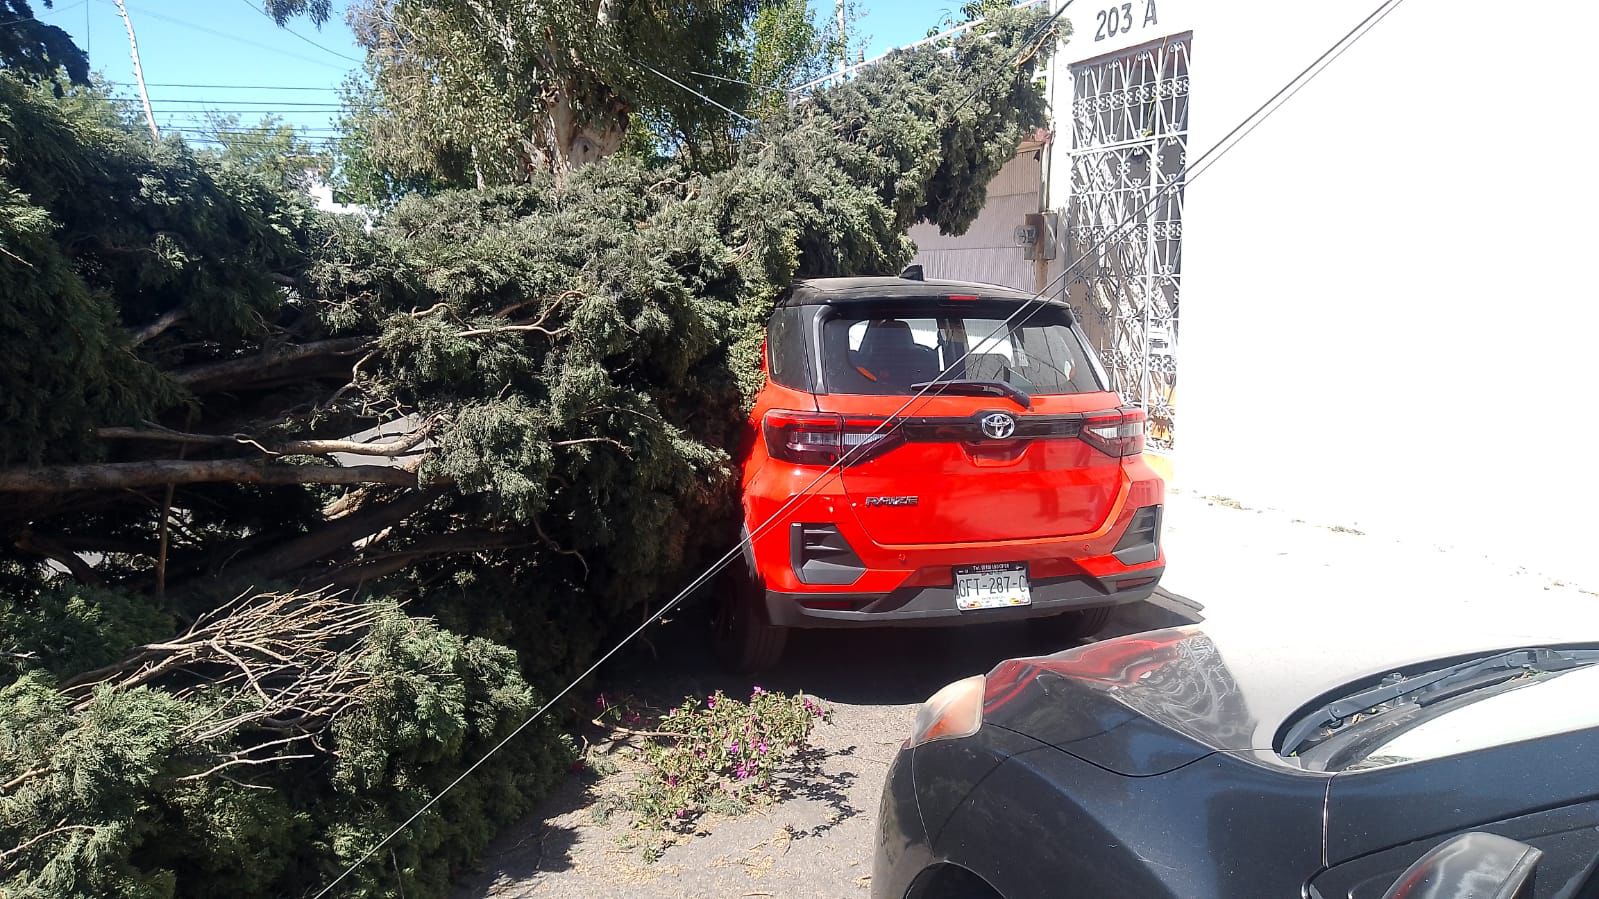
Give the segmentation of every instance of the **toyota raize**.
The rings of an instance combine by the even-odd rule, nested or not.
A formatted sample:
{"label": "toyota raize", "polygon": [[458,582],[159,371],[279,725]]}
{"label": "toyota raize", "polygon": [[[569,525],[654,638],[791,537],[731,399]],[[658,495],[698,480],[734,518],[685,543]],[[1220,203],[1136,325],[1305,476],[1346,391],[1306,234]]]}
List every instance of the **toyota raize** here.
{"label": "toyota raize", "polygon": [[1091,635],[1104,625],[1111,607],[1149,597],[1165,567],[1160,541],[1163,482],[1143,459],[1145,414],[1123,406],[1065,303],[1001,287],[901,276],[798,281],[779,302],[770,320],[763,360],[765,382],[751,413],[741,464],[745,554],[718,595],[714,621],[716,649],[729,666],[745,672],[768,667],[779,660],[789,628],[956,625],[1019,618],[1033,619],[1062,639]]}

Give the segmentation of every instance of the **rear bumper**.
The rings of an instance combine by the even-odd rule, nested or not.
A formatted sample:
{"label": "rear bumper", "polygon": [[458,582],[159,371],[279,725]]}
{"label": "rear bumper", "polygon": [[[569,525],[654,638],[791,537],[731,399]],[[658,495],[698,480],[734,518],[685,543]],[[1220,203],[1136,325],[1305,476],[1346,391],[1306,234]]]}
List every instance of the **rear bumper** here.
{"label": "rear bumper", "polygon": [[1073,611],[1125,604],[1146,599],[1154,592],[1164,567],[1145,567],[1120,576],[1099,578],[1086,575],[1037,580],[1031,585],[1032,605],[971,611],[957,609],[953,586],[902,587],[887,593],[790,593],[768,590],[765,595],[766,610],[773,625],[802,628],[893,627],[929,627],[954,626],[1052,616]]}

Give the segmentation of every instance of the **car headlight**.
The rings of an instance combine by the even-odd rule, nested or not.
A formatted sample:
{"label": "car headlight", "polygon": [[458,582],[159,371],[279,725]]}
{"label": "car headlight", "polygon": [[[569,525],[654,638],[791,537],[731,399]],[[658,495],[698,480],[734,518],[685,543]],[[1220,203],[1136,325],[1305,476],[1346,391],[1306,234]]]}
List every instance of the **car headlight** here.
{"label": "car headlight", "polygon": [[912,747],[937,740],[972,736],[981,726],[986,677],[977,675],[947,685],[922,704],[917,713],[910,743]]}

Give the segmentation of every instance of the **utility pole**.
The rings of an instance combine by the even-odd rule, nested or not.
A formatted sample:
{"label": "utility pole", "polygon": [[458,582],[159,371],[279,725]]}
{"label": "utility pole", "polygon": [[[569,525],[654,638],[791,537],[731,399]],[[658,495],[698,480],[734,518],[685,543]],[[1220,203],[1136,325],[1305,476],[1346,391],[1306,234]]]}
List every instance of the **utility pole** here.
{"label": "utility pole", "polygon": [[160,134],[153,116],[153,112],[144,79],[134,29],[125,6],[124,0],[113,0],[125,25],[129,40],[133,74],[139,91],[147,123],[153,139],[160,141]]}
{"label": "utility pole", "polygon": [[846,0],[836,0],[836,20],[838,35],[838,53],[839,57],[838,68],[839,81],[842,81],[845,76],[849,62],[847,31]]}

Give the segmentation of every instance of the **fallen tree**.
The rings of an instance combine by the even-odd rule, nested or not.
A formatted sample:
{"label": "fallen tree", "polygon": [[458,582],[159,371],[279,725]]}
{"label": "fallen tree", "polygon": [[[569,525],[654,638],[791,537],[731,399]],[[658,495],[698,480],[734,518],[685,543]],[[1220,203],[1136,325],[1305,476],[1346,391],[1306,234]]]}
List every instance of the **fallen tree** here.
{"label": "fallen tree", "polygon": [[[539,701],[518,674],[515,653],[487,641],[457,637],[424,620],[408,618],[389,601],[352,602],[325,592],[241,595],[181,632],[144,643],[108,663],[57,681],[55,671],[83,661],[60,656],[58,636],[24,625],[7,633],[11,681],[0,694],[0,892],[15,897],[119,896],[285,896],[317,890],[334,867],[354,861],[378,831],[398,823],[531,713]],[[481,850],[495,827],[523,813],[571,756],[552,720],[498,758],[495,771],[462,786],[444,811],[470,826],[427,828],[396,844],[386,863],[359,872],[346,895],[439,894],[454,871]],[[105,596],[57,590],[39,598],[48,619],[81,640],[75,650],[108,654],[134,631],[111,630],[93,607]],[[19,625],[16,606],[0,602],[0,618]],[[152,617],[142,622],[148,634],[161,625]],[[16,658],[19,644],[28,646],[26,664]]]}
{"label": "fallen tree", "polygon": [[[1035,12],[999,12],[985,29],[950,46],[907,53],[772,115],[748,133],[731,168],[710,174],[618,156],[526,185],[407,198],[369,232],[358,223],[319,215],[275,184],[129,132],[90,98],[61,101],[0,75],[0,590],[19,622],[37,621],[66,584],[118,621],[209,622],[221,596],[344,587],[355,597],[387,595],[448,628],[514,646],[532,690],[552,693],[623,623],[634,623],[735,538],[729,459],[757,373],[761,327],[774,299],[794,276],[897,272],[913,253],[905,231],[922,219],[958,232],[977,216],[987,183],[1044,113],[1032,70],[1048,39]],[[312,815],[314,825],[213,851],[260,854],[271,871],[248,883],[207,879],[210,861],[141,851],[116,873],[148,884],[147,895],[294,895],[393,820],[386,811],[349,825]],[[62,735],[88,715],[76,678],[150,642],[140,627],[117,625],[111,658],[81,659],[40,674],[37,648],[15,648],[17,702],[39,704]],[[438,866],[405,867],[435,839],[473,844],[499,818],[480,807],[442,808],[363,889],[378,896],[393,879],[410,895],[440,894]],[[193,698],[169,683],[146,716],[117,740],[176,726]],[[374,788],[417,796],[441,783],[432,774],[399,776],[375,760]],[[109,831],[57,833],[11,857],[16,865],[39,865],[37,852]],[[75,811],[5,831],[16,845],[79,820]],[[267,803],[264,792],[223,780],[205,803]],[[548,778],[561,755],[548,733],[528,748]],[[164,819],[125,825],[180,842],[194,835]],[[427,710],[396,701],[389,726],[410,729]],[[37,766],[26,753],[0,760],[0,783]],[[270,802],[284,815],[302,798],[290,785]],[[205,754],[188,777],[231,757]]]}

